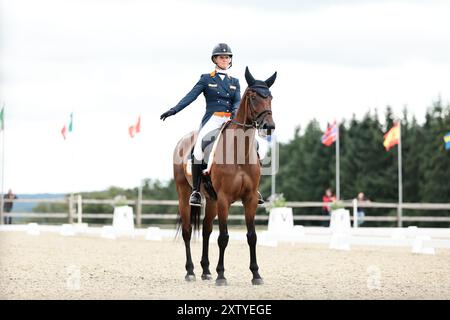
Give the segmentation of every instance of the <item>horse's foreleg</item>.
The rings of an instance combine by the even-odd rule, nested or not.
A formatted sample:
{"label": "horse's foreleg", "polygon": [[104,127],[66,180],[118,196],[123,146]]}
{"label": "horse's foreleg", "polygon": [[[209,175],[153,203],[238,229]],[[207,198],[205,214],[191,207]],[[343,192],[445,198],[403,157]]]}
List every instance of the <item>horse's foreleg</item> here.
{"label": "horse's foreleg", "polygon": [[247,230],[247,241],[249,246],[250,252],[250,269],[253,275],[252,284],[257,285],[263,284],[263,281],[258,271],[259,269],[257,262],[256,253],[256,249],[257,237],[255,229],[255,224],[254,222],[255,218],[258,199],[257,196],[245,200],[243,203],[245,208],[245,215]]}
{"label": "horse's foreleg", "polygon": [[186,257],[186,262],[185,266],[187,273],[185,277],[186,282],[187,281],[193,281],[195,280],[194,267],[192,260],[191,254],[190,241],[192,232],[192,228],[189,220],[187,221],[183,221],[183,225],[182,234],[185,245]]}
{"label": "horse's foreleg", "polygon": [[198,216],[191,217],[192,213],[191,207],[189,205],[189,199],[192,189],[187,176],[185,173],[185,162],[189,151],[194,142],[195,137],[195,133],[190,133],[181,139],[176,146],[173,159],[173,166],[174,180],[177,191],[179,203],[179,211],[181,220],[182,234],[185,246],[186,260],[185,268],[187,272],[185,279],[187,281],[195,281],[194,266],[192,260],[190,243],[192,232],[192,222]]}
{"label": "horse's foreleg", "polygon": [[203,246],[201,262],[202,270],[203,268],[202,280],[209,280],[212,278],[211,273],[209,269],[210,262],[209,261],[209,241],[210,235],[212,231],[213,225],[213,221],[217,213],[216,201],[208,200],[206,201],[205,216],[203,222],[202,234],[203,240]]}
{"label": "horse's foreleg", "polygon": [[228,231],[227,227],[227,223],[229,204],[225,203],[223,201],[218,204],[219,226],[219,235],[218,239],[219,253],[219,259],[218,264],[216,268],[218,275],[216,281],[216,285],[226,285],[227,283],[226,279],[224,276],[225,267],[224,269],[224,255],[229,239]]}
{"label": "horse's foreleg", "polygon": [[195,281],[194,266],[192,261],[190,243],[192,231],[191,220],[191,209],[188,202],[190,190],[190,186],[186,183],[187,184],[178,184],[177,189],[179,196],[179,208],[182,224],[182,236],[184,241],[186,254],[186,262],[185,266],[187,273],[185,277],[186,281]]}

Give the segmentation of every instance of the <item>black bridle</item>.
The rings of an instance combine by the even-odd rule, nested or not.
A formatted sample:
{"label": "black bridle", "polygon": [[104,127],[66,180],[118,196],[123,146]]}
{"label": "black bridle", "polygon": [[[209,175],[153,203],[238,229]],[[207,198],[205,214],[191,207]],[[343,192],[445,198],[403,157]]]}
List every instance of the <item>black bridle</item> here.
{"label": "black bridle", "polygon": [[[272,111],[268,109],[266,109],[259,113],[254,116],[255,112],[255,108],[253,104],[253,102],[250,96],[251,95],[246,95],[245,99],[249,100],[250,104],[251,120],[251,124],[237,122],[236,120],[232,119],[231,122],[237,125],[247,128],[254,128],[259,129],[261,125],[265,119],[268,115],[272,115]],[[268,88],[261,88],[264,89],[264,95],[259,93],[256,87],[255,93],[259,94],[260,95],[264,98],[266,98],[270,95],[270,91],[268,91]],[[246,121],[247,120],[247,116],[245,120]]]}

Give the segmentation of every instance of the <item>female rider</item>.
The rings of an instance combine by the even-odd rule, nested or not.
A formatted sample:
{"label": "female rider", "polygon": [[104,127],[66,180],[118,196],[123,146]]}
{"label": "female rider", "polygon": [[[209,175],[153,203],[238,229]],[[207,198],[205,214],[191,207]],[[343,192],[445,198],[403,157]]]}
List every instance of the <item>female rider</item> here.
{"label": "female rider", "polygon": [[[202,92],[206,100],[206,111],[203,117],[201,125],[194,148],[192,160],[192,168],[193,190],[189,201],[190,205],[197,206],[201,206],[201,199],[200,188],[203,162],[202,140],[209,132],[220,127],[232,117],[234,117],[241,100],[239,80],[229,75],[229,69],[232,65],[232,52],[229,46],[224,43],[220,43],[213,48],[211,59],[215,65],[215,70],[210,73],[201,75],[200,79],[190,92],[174,107],[161,115],[162,120],[179,112],[193,102]],[[260,193],[258,192],[259,199],[258,203],[263,205],[264,202]]]}

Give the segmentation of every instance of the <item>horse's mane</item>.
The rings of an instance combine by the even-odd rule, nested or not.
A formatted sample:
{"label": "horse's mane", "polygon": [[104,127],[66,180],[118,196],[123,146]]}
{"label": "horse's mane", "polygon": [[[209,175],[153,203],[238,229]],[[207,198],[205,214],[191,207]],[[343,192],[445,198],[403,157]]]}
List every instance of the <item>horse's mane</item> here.
{"label": "horse's mane", "polygon": [[245,122],[247,117],[248,103],[248,99],[249,91],[250,93],[249,87],[247,87],[242,97],[238,108],[236,111],[234,119],[238,115],[241,109],[243,108],[244,112],[244,124]]}

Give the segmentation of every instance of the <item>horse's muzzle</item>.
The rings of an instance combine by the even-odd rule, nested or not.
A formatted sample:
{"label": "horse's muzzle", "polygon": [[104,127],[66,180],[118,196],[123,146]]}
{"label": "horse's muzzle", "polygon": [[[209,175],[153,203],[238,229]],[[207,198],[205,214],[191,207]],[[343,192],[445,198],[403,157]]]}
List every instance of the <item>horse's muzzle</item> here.
{"label": "horse's muzzle", "polygon": [[266,122],[260,127],[259,134],[259,135],[263,137],[270,136],[271,136],[273,132],[275,129],[275,125],[274,123],[270,123]]}
{"label": "horse's muzzle", "polygon": [[271,135],[272,131],[276,130],[275,129],[275,125],[276,124],[272,123],[265,122],[262,127],[263,130],[266,130],[268,135]]}

